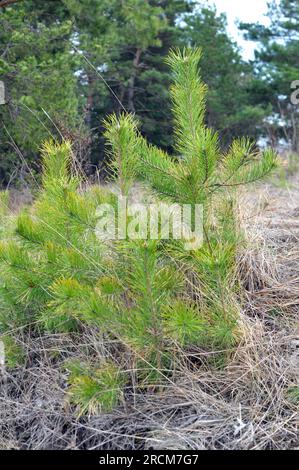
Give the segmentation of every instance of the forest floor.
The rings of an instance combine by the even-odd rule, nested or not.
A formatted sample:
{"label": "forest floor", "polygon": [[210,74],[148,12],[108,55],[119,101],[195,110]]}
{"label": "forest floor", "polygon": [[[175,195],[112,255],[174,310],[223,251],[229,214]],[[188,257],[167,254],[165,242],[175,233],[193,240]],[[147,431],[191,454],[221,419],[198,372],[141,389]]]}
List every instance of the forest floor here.
{"label": "forest floor", "polygon": [[33,337],[24,330],[17,331],[18,339],[27,352],[27,366],[6,373],[0,396],[0,448],[47,449],[277,449],[294,449],[299,447],[298,424],[299,338],[299,172],[286,179],[278,177],[265,184],[260,184],[240,197],[240,219],[247,241],[247,247],[240,253],[239,268],[244,287],[244,296],[240,324],[242,339],[236,350],[228,353],[229,361],[220,367],[216,360],[219,352],[212,353],[204,350],[186,351],[173,379],[169,380],[161,392],[136,390],[129,391],[125,403],[112,413],[98,416],[78,418],[65,400],[66,378],[62,366],[66,358],[83,357],[82,347],[84,343],[86,355],[102,356],[105,346],[100,342],[97,332],[86,329],[82,335],[44,334]]}

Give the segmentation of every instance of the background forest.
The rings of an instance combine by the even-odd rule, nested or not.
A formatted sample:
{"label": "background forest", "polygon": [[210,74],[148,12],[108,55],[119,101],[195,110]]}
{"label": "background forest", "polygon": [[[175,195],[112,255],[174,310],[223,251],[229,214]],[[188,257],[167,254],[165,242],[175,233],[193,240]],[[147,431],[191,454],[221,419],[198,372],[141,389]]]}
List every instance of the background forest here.
{"label": "background forest", "polygon": [[222,145],[227,146],[235,136],[263,137],[276,146],[283,137],[295,152],[299,149],[299,125],[298,108],[290,103],[291,83],[299,77],[295,74],[299,67],[298,42],[299,7],[297,0],[285,0],[269,3],[270,27],[247,24],[238,25],[248,38],[257,42],[257,50],[254,61],[245,62],[237,45],[228,34],[226,16],[204,2],[185,0],[58,0],[46,2],[42,0],[25,0],[5,9],[5,0],[0,11],[0,79],[4,82],[6,91],[6,105],[0,107],[0,181],[3,186],[28,184],[28,177],[40,169],[38,150],[42,142],[50,136],[68,138],[73,142],[78,158],[85,161],[87,172],[92,173],[103,165],[104,155],[103,120],[108,114],[125,110],[135,113],[141,124],[141,133],[153,143],[172,153],[173,144],[172,123],[169,89],[171,74],[164,61],[171,47],[198,46],[204,50],[200,68],[203,80],[209,87],[206,121],[208,125],[219,132]]}

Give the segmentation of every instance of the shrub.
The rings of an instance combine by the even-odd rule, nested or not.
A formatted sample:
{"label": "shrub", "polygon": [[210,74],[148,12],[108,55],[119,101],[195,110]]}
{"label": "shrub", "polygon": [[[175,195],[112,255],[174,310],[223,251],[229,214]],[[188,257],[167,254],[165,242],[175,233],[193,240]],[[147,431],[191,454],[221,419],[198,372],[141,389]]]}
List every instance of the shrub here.
{"label": "shrub", "polygon": [[[178,156],[174,158],[147,143],[140,134],[134,117],[130,115],[111,116],[105,123],[109,152],[111,177],[123,197],[130,194],[137,180],[143,181],[151,195],[158,200],[191,205],[193,212],[197,203],[204,206],[204,244],[189,251],[184,250],[184,240],[177,240],[173,237],[169,240],[98,240],[96,230],[98,204],[111,204],[117,213],[117,194],[108,187],[91,187],[83,189],[83,181],[71,171],[72,151],[69,143],[46,143],[42,149],[43,161],[42,187],[33,208],[20,212],[15,221],[15,233],[0,245],[2,308],[0,322],[1,328],[38,321],[46,330],[62,332],[80,331],[84,323],[97,328],[103,337],[118,341],[129,353],[133,367],[143,369],[136,375],[142,386],[157,382],[171,372],[173,359],[178,348],[172,348],[171,343],[184,347],[200,345],[206,347],[232,348],[238,337],[237,323],[240,307],[237,299],[238,287],[235,258],[240,238],[235,217],[234,205],[238,186],[256,181],[270,172],[275,165],[275,156],[269,149],[259,156],[251,142],[244,139],[234,142],[226,154],[222,155],[219,149],[217,134],[204,126],[205,98],[206,88],[198,76],[199,50],[172,51],[168,60],[174,75],[174,84],[171,90],[174,106],[175,128]],[[81,412],[95,412],[111,409],[119,401],[121,384],[118,369],[110,365],[94,369],[86,365],[69,378],[71,401],[80,407]]]}

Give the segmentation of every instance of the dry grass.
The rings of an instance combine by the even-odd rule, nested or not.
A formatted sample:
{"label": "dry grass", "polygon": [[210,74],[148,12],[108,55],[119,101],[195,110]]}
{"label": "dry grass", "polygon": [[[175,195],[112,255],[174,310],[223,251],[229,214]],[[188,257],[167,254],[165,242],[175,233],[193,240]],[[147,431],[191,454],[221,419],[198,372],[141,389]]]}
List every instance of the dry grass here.
{"label": "dry grass", "polygon": [[[0,440],[2,448],[53,449],[136,449],[140,448],[171,449],[284,449],[298,447],[298,406],[289,399],[287,391],[298,379],[298,353],[293,348],[296,337],[287,330],[268,328],[263,320],[243,318],[241,322],[244,334],[242,342],[224,367],[216,368],[211,360],[211,353],[198,350],[186,353],[173,381],[166,382],[162,392],[142,393],[132,387],[127,391],[126,406],[121,406],[112,414],[77,419],[74,410],[70,408],[65,398],[66,384],[66,374],[62,371],[65,357],[84,357],[76,337],[71,338],[60,335],[35,338],[25,345],[28,351],[27,366],[6,375],[0,405]],[[96,360],[103,358],[103,352],[97,342],[96,332],[88,332],[80,340],[89,345],[86,354]]]}
{"label": "dry grass", "polygon": [[83,335],[46,335],[32,337],[29,327],[19,331],[17,337],[27,353],[26,365],[11,372],[2,372],[0,404],[0,448],[51,449],[280,449],[293,449],[299,447],[298,418],[298,404],[291,400],[287,390],[299,384],[299,326],[298,319],[299,297],[299,225],[297,220],[299,212],[299,176],[294,175],[289,188],[278,188],[270,184],[257,188],[254,193],[244,194],[241,207],[247,207],[240,216],[249,244],[239,258],[239,271],[245,290],[240,328],[244,335],[236,351],[225,353],[226,363],[219,364],[219,352],[212,353],[201,349],[184,352],[173,379],[164,381],[161,391],[142,391],[131,384],[126,391],[126,400],[112,414],[77,418],[76,413],[65,398],[67,375],[63,366],[66,359],[77,357],[100,361],[109,355],[109,348],[96,330],[85,330]]}

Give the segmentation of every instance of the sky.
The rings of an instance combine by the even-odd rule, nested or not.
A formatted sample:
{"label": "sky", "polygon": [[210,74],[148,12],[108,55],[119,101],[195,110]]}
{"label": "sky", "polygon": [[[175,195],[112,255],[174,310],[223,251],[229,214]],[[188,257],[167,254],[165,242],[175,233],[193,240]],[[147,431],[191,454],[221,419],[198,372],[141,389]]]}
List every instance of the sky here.
{"label": "sky", "polygon": [[255,43],[249,41],[245,41],[242,37],[242,33],[238,31],[235,21],[239,19],[245,22],[250,22],[254,23],[259,22],[265,24],[269,24],[269,20],[263,16],[267,11],[267,6],[268,0],[206,0],[206,2],[201,2],[199,3],[215,4],[219,13],[222,12],[226,13],[228,21],[228,30],[230,34],[241,47],[243,51],[243,55],[245,59],[252,59],[254,56]]}

